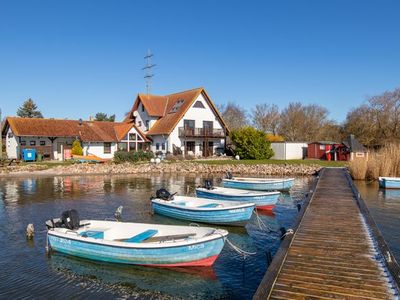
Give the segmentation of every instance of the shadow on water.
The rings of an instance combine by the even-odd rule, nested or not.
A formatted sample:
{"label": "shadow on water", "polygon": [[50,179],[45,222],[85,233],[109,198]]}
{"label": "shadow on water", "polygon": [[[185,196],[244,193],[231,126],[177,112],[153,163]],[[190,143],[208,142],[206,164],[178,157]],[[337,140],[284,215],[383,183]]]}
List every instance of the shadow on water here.
{"label": "shadow on water", "polygon": [[[13,297],[17,298],[32,297],[42,297],[85,298],[89,297],[104,298],[124,297],[158,299],[179,298],[206,299],[251,299],[267,268],[267,253],[276,253],[280,242],[280,227],[290,228],[297,213],[297,203],[301,203],[311,184],[311,178],[297,178],[294,187],[290,192],[282,195],[273,213],[258,213],[259,217],[268,229],[261,228],[255,214],[245,227],[224,227],[230,232],[229,240],[238,247],[254,254],[245,258],[226,244],[219,257],[212,268],[189,269],[185,268],[168,269],[105,264],[66,256],[54,253],[49,258],[45,252],[46,235],[44,223],[47,219],[60,216],[62,211],[73,208],[78,211],[82,219],[103,219],[112,218],[116,208],[123,205],[123,221],[185,225],[191,223],[151,214],[149,197],[162,187],[180,194],[194,194],[194,187],[201,185],[206,177],[173,175],[76,176],[29,178],[14,178],[0,179],[0,239],[5,242],[0,249],[0,268],[2,272],[0,283],[0,298]],[[36,233],[33,240],[26,240],[25,231],[28,223],[34,223]],[[213,178],[215,186],[219,184],[220,178]]]}

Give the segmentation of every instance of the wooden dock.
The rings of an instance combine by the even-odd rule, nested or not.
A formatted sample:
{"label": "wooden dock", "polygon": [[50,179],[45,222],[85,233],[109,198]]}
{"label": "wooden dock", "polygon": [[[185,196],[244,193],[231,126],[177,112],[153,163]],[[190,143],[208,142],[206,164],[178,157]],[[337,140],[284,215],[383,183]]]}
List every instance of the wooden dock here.
{"label": "wooden dock", "polygon": [[286,236],[267,271],[253,299],[398,299],[399,267],[387,246],[345,169],[337,168],[327,168],[322,170],[314,186],[314,190],[305,202],[294,225],[294,233]]}

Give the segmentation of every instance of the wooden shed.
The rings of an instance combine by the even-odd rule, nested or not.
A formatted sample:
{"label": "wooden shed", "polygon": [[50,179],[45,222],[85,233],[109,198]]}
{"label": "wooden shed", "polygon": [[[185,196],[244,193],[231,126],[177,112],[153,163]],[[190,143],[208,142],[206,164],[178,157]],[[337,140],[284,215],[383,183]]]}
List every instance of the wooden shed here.
{"label": "wooden shed", "polygon": [[334,149],[341,143],[337,143],[332,141],[315,141],[317,142],[312,142],[308,144],[308,151],[307,151],[309,160],[310,159],[324,159],[329,160],[333,159],[332,155],[331,154],[332,149]]}

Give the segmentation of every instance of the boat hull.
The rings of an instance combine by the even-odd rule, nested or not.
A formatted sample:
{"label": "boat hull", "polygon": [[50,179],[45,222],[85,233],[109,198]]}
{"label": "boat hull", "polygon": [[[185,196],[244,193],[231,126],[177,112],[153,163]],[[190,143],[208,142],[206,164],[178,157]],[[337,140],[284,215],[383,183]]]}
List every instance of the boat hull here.
{"label": "boat hull", "polygon": [[232,179],[222,179],[223,187],[230,188],[250,190],[265,191],[269,191],[276,190],[283,191],[288,190],[292,187],[294,183],[294,179],[291,179],[279,181],[261,181],[257,182],[253,181],[244,181]]}
{"label": "boat hull", "polygon": [[381,188],[390,189],[400,189],[400,178],[381,177],[380,177],[379,180],[379,185]]}
{"label": "boat hull", "polygon": [[246,202],[250,202],[255,204],[257,209],[266,210],[272,210],[276,204],[279,198],[280,194],[279,192],[275,193],[268,194],[260,196],[240,195],[234,195],[220,194],[204,189],[196,189],[196,193],[197,197],[204,198],[219,200],[235,201]]}
{"label": "boat hull", "polygon": [[211,240],[183,245],[174,245],[166,246],[165,243],[160,243],[160,247],[155,248],[150,246],[149,248],[130,246],[116,246],[103,244],[95,241],[83,241],[80,239],[65,236],[61,237],[48,232],[48,242],[51,250],[73,256],[104,262],[162,267],[184,267],[195,266],[200,267],[212,265],[221,251],[224,245],[224,237],[222,236]]}
{"label": "boat hull", "polygon": [[251,219],[252,213],[254,209],[254,205],[250,206],[231,208],[225,208],[216,210],[211,209],[207,210],[198,210],[182,207],[164,205],[160,203],[156,202],[152,202],[152,207],[154,212],[158,214],[178,219],[191,221],[205,223],[215,224],[222,225],[241,226],[245,226],[247,222]]}

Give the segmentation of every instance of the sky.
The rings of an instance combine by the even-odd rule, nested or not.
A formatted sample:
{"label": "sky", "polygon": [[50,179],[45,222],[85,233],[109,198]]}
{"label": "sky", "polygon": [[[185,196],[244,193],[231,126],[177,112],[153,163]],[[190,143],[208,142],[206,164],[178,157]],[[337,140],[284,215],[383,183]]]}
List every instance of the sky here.
{"label": "sky", "polygon": [[203,86],[215,103],[222,105],[232,101],[250,112],[256,104],[267,103],[276,104],[282,109],[292,102],[322,105],[328,109],[330,118],[340,123],[344,121],[349,110],[362,104],[369,97],[400,86],[400,1],[297,1],[207,1],[122,1],[80,0],[38,1],[0,0],[0,108],[4,116],[16,115],[17,108],[29,97],[34,100],[45,117],[77,119],[87,119],[99,112],[114,114],[119,122],[130,109],[137,94],[146,91],[143,69],[144,56],[149,48],[153,54],[154,74],[151,93],[163,95]]}

